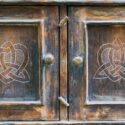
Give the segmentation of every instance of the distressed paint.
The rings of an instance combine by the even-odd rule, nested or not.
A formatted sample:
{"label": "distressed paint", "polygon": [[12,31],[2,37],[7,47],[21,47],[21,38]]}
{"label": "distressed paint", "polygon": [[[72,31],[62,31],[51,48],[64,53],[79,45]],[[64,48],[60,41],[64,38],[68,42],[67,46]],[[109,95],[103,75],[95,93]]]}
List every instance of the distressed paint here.
{"label": "distressed paint", "polygon": [[[44,87],[39,89],[45,89],[39,92],[40,95],[44,95],[45,96],[41,96],[41,100],[43,103],[43,105],[39,103],[36,100],[36,103],[30,104],[33,102],[29,102],[26,104],[22,101],[18,104],[10,102],[5,103],[0,106],[0,120],[52,120],[58,120],[59,118],[59,103],[58,99],[59,95],[59,48],[58,28],[57,25],[59,20],[58,9],[58,7],[54,6],[49,7],[41,6],[1,6],[0,9],[0,27],[10,27],[10,28],[6,31],[9,37],[9,32],[13,37],[11,38],[15,38],[15,39],[14,43],[18,37],[18,34],[17,36],[12,34],[11,31],[11,27],[15,26],[20,27],[26,27],[26,25],[33,25],[33,26],[37,27],[38,31],[36,32],[36,36],[38,39],[38,52],[40,56],[40,58],[34,61],[39,63],[39,70],[35,70],[41,74],[39,79],[37,79],[37,82],[42,82],[42,79],[44,82]],[[43,57],[48,53],[50,53],[54,55],[54,60],[53,64],[48,66],[44,64]],[[9,38],[4,36],[0,38],[2,39],[0,40],[5,41],[4,39],[5,39]],[[36,78],[34,73],[32,77]],[[45,46],[45,50],[41,48]],[[42,72],[44,72],[44,75],[42,75]],[[23,24],[27,23],[24,26]],[[33,23],[37,23],[37,25],[35,24]],[[34,67],[35,69],[35,64]]]}
{"label": "distressed paint", "polygon": [[[69,72],[68,76],[69,80],[69,105],[70,103],[69,112],[69,119],[71,120],[75,120],[100,121],[107,121],[107,122],[111,120],[117,121],[124,120],[125,118],[124,109],[124,105],[118,105],[118,104],[122,104],[122,102],[117,103],[117,105],[116,104],[112,102],[112,103],[109,102],[110,105],[105,104],[105,99],[104,97],[103,103],[99,104],[99,101],[93,105],[90,105],[86,103],[86,96],[87,92],[86,87],[87,83],[86,80],[87,76],[86,69],[87,59],[88,55],[90,56],[89,58],[90,60],[93,56],[87,54],[87,48],[90,47],[90,50],[93,50],[92,46],[90,43],[86,44],[86,41],[90,40],[91,37],[91,40],[92,44],[95,38],[96,38],[95,35],[86,37],[86,28],[85,23],[87,22],[92,23],[92,21],[97,21],[97,23],[102,21],[103,25],[105,21],[107,26],[108,20],[110,24],[111,22],[111,26],[116,25],[116,28],[118,28],[120,23],[120,25],[124,25],[124,21],[125,17],[124,15],[125,11],[124,7],[102,6],[92,6],[94,7],[86,6],[78,6],[80,7],[72,6],[74,7],[69,7],[68,14],[69,12],[69,27],[68,32],[69,36],[68,45],[68,55],[69,59],[68,68]],[[76,56],[83,56],[83,63],[81,66],[77,67],[74,65],[72,61],[74,57],[78,57]],[[114,30],[110,28],[110,30],[115,31],[110,34],[112,32],[110,32],[106,35],[103,34],[106,33],[102,27],[102,31],[99,32],[99,33],[103,32],[101,33],[105,36],[102,38],[109,38],[115,36],[119,33],[119,30]],[[92,60],[88,63],[91,63],[91,71],[95,65],[95,64]],[[100,90],[101,93],[104,87],[97,87],[97,90]],[[97,33],[96,30],[91,32],[92,34]],[[97,49],[97,45],[95,44],[94,46],[96,51]],[[124,38],[124,34],[123,36],[121,29],[121,37]],[[111,98],[114,95],[118,93],[112,93]],[[116,87],[117,91],[120,87]],[[101,36],[96,39],[101,39]],[[115,39],[109,39],[112,41]],[[109,35],[110,37],[107,36]],[[124,41],[123,39],[122,42]],[[95,71],[93,74],[94,75]]]}
{"label": "distressed paint", "polygon": [[49,4],[47,5],[51,4],[52,5],[64,3],[62,4],[66,3],[64,4],[70,4],[68,3],[73,4],[81,4],[79,5],[84,4],[82,5],[87,4],[92,4],[90,5],[99,4],[107,4],[105,5],[112,4],[125,4],[125,1],[123,0],[0,0],[0,4],[2,5],[3,4],[17,4],[15,5],[20,4],[24,4],[22,5],[27,4],[28,5],[29,4],[33,4],[31,5],[36,4]]}

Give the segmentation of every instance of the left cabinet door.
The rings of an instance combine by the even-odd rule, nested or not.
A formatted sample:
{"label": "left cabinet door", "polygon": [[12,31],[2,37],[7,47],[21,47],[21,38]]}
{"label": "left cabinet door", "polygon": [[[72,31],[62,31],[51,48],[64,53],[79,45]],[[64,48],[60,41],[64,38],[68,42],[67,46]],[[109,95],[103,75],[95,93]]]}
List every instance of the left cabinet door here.
{"label": "left cabinet door", "polygon": [[59,120],[59,111],[58,113],[59,106],[58,102],[59,90],[59,64],[58,60],[59,48],[58,30],[57,25],[59,17],[58,12],[58,7],[54,6],[21,6],[1,6],[0,9],[0,120]]}

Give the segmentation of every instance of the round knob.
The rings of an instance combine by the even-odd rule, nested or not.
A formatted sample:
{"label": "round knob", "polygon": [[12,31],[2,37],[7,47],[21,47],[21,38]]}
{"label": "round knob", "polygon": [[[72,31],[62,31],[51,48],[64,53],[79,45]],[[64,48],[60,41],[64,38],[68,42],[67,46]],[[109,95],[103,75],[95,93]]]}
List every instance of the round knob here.
{"label": "round knob", "polygon": [[77,66],[81,65],[83,62],[83,58],[79,56],[78,56],[73,59],[73,63]]}
{"label": "round knob", "polygon": [[49,53],[49,54],[46,55],[44,59],[45,64],[49,65],[53,63],[54,59],[54,56],[53,55]]}

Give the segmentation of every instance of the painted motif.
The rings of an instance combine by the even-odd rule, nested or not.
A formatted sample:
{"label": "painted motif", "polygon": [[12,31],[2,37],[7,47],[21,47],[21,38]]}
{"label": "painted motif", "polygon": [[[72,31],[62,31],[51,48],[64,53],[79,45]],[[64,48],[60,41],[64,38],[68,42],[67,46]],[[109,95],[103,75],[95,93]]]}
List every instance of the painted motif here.
{"label": "painted motif", "polygon": [[119,81],[123,79],[125,80],[125,44],[122,44],[124,43],[120,41],[120,39],[116,38],[118,39],[115,39],[113,43],[109,43],[101,45],[97,54],[97,60],[99,67],[96,72],[94,76],[94,79],[108,79],[114,82],[115,82]]}
{"label": "painted motif", "polygon": [[[5,42],[5,43],[1,45],[0,50],[0,84],[4,84],[1,86],[4,86],[3,91],[4,92],[0,92],[3,94],[8,87],[14,82],[17,82],[19,84],[26,84],[30,82],[30,78],[29,74],[26,69],[26,67],[28,63],[29,59],[29,55],[27,51],[27,47],[24,45],[19,43],[15,44],[12,44],[12,42]],[[20,52],[21,54],[21,55],[19,54]]]}

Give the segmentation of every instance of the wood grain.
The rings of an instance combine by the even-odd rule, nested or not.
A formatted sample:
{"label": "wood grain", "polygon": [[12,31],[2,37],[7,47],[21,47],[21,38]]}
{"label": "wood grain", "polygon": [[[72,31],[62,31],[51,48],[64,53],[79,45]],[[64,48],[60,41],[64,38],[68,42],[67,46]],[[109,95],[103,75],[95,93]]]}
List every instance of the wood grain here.
{"label": "wood grain", "polygon": [[[4,55],[2,50],[1,52],[1,56],[3,55],[3,61],[1,58],[2,63],[1,68],[4,67],[4,68],[0,73],[1,74],[6,71],[6,73],[4,73],[3,78],[0,78],[4,80],[11,78],[11,80],[8,80],[6,84],[5,83],[4,81],[1,81],[0,88],[0,101],[7,101],[9,104],[9,102],[19,100],[16,102],[20,101],[37,100],[38,98],[39,83],[37,81],[39,78],[39,72],[35,72],[39,70],[38,62],[39,58],[37,41],[38,41],[37,35],[38,30],[36,26],[30,25],[32,26],[24,26],[22,23],[22,26],[0,26],[0,47],[6,49],[10,43],[11,46],[9,52],[5,51],[4,53]],[[12,69],[18,71],[20,72],[18,73],[15,74],[15,73]],[[20,73],[21,73],[25,76],[23,77],[19,76]],[[23,67],[21,68],[23,69],[18,69],[17,66]],[[9,74],[14,74],[9,77],[9,78],[8,77]],[[24,71],[24,69],[27,73],[25,75]],[[28,74],[28,78],[25,79],[25,78]],[[13,66],[9,64],[13,64],[15,66]],[[15,76],[17,76],[16,78],[15,80]],[[10,71],[9,68],[11,68],[11,69]],[[13,49],[11,49],[12,46]],[[16,38],[15,36],[16,33]],[[33,65],[30,64],[32,63]]]}
{"label": "wood grain", "polygon": [[83,59],[84,55],[84,38],[83,27],[83,23],[78,21],[77,19],[74,15],[73,10],[73,8],[69,8],[69,10],[68,10],[70,21],[69,19],[68,34],[69,34],[68,37],[69,37],[68,40],[68,68],[69,74],[68,72],[69,92],[69,105],[70,103],[69,112],[69,118],[70,120],[74,119],[75,120],[77,119],[82,120],[82,116],[83,102],[83,95],[84,89],[83,85],[84,71],[83,63],[79,66],[75,66],[73,62],[73,59],[78,56],[82,57]]}
{"label": "wood grain", "polygon": [[[124,84],[124,77],[120,77],[122,76],[118,73],[116,78],[114,73],[118,71],[118,67],[116,66],[110,69],[112,71],[108,77],[108,74],[104,76],[107,78],[102,78],[102,76],[101,75],[99,79],[98,75],[101,73],[97,71],[101,65],[102,66],[103,64],[102,63],[111,64],[112,67],[112,61],[113,62],[115,62],[115,60],[120,60],[122,63],[122,55],[123,51],[120,51],[123,49],[124,43],[124,28],[125,28],[124,24],[116,25],[118,24],[109,24],[111,23],[105,24],[106,23],[100,24],[98,22],[98,26],[93,24],[88,25],[88,39],[89,37],[88,44],[88,84],[88,91],[89,97],[88,95],[88,100],[94,101],[98,103],[107,104],[111,104],[109,103],[115,104],[119,103],[120,104],[124,104],[124,89],[125,91]],[[104,72],[110,72],[109,67],[105,65],[104,66]],[[110,49],[108,48],[113,48],[112,47],[116,47],[117,48],[117,52],[115,49],[113,50],[114,54],[110,53]],[[100,47],[103,47],[103,53],[100,52]],[[90,62],[95,62],[94,65]],[[98,59],[100,63],[102,64],[98,64]],[[106,70],[105,70],[106,67],[108,69]],[[111,47],[110,47],[110,45],[113,46]],[[107,48],[107,51],[104,50],[106,50]],[[98,76],[98,80],[97,78]]]}
{"label": "wood grain", "polygon": [[[67,80],[67,22],[64,26],[60,27],[60,96],[61,96],[66,100],[68,101],[68,97],[67,99],[68,95],[67,90],[68,89]],[[67,112],[67,107],[64,105],[60,103],[60,119],[63,120],[67,120],[68,117]],[[67,17],[67,7],[65,6],[61,6],[60,9],[60,20],[64,18],[66,15]]]}
{"label": "wood grain", "polygon": [[[32,6],[1,6],[0,9],[0,16],[1,20],[8,20],[10,21],[9,22],[5,21],[7,23],[5,24],[1,23],[0,30],[4,31],[5,27],[8,27],[11,21],[9,20],[32,20],[38,20],[42,23],[41,24],[36,26],[38,30],[37,32],[35,31],[38,40],[37,41],[38,45],[37,52],[39,52],[40,58],[38,59],[37,57],[37,60],[35,55],[34,61],[39,62],[39,70],[35,67],[36,63],[34,63],[34,67],[37,72],[41,72],[41,74],[40,79],[36,78],[37,73],[31,76],[37,79],[36,83],[37,82],[41,81],[43,90],[42,92],[43,96],[42,95],[42,100],[44,100],[44,105],[27,105],[27,106],[22,104],[13,106],[9,103],[4,106],[0,106],[0,120],[58,120],[59,118],[59,103],[58,99],[59,93],[59,39],[59,35],[57,25],[59,21],[59,18],[58,7],[54,6],[53,7],[37,6],[38,7]],[[8,37],[5,36],[5,32],[3,36],[2,34],[1,41],[0,41],[1,43],[3,39],[9,39],[9,38],[17,40],[17,39],[19,35],[22,41],[24,36],[25,39],[25,35],[29,35],[28,37],[30,38],[31,33],[25,33],[28,29],[24,32],[19,28],[18,30],[18,26],[16,27],[18,32],[14,34],[14,30],[13,32],[14,27],[14,23],[5,31],[8,35]],[[53,54],[54,58],[54,62],[53,64],[48,66],[43,63],[43,60],[44,56],[48,53],[49,53]],[[25,30],[24,26],[22,26],[20,21],[19,22],[19,27],[20,27]],[[34,51],[37,48],[33,47]],[[30,48],[30,44],[26,46],[29,46]],[[20,33],[22,34],[19,33],[22,32],[24,33]]]}
{"label": "wood grain", "polygon": [[21,4],[19,5],[25,5],[23,4],[28,5],[41,5],[39,4],[44,5],[54,5],[63,3],[68,4],[70,3],[70,6],[72,3],[72,5],[76,4],[77,5],[87,5],[85,4],[92,5],[101,4],[105,5],[116,4],[120,5],[121,4],[125,4],[125,1],[121,0],[3,0],[5,1],[1,0],[0,0],[0,4],[2,5],[6,5],[9,4],[13,5],[13,4],[17,5]]}
{"label": "wood grain", "polygon": [[[86,58],[83,59],[84,63],[79,67],[75,67],[72,62],[73,58],[80,55],[81,56],[86,57],[86,47],[85,30],[84,26],[85,22],[90,21],[108,21],[112,22],[112,20],[119,21],[123,21],[125,18],[124,14],[125,10],[124,7],[106,7],[102,6],[98,7],[97,6],[91,7],[85,7],[79,6],[81,7],[70,7],[68,12],[70,20],[68,33],[69,35],[68,45],[69,53],[68,52],[69,60],[69,66],[68,71],[69,69],[69,76],[68,74],[69,80],[69,101],[70,105],[69,112],[69,119],[72,120],[82,120],[95,121],[97,120],[101,122],[102,121],[107,121],[107,122],[111,120],[116,121],[116,120],[120,121],[125,119],[124,111],[124,105],[115,105],[117,104],[108,105],[102,104],[104,105],[87,105],[85,101],[86,97],[86,78],[87,80],[86,73]],[[116,26],[116,27],[111,23],[111,25],[107,28],[111,28],[107,31],[103,26],[102,31],[97,32],[99,31],[98,30],[90,32],[92,33],[91,36],[89,31],[89,35],[88,38],[90,40],[91,38],[91,44],[89,40],[88,45],[90,50],[93,51],[93,48],[91,48],[94,43],[95,50],[94,51],[97,51],[97,47],[100,43],[101,42],[96,43],[101,37],[99,36],[98,38],[94,36],[98,36],[96,33],[98,32],[100,35],[102,32],[104,36],[103,38],[106,38],[111,39],[107,41],[113,41],[112,38],[121,33],[120,37],[122,36],[123,40],[124,38],[124,27],[123,29]],[[89,63],[90,65],[91,63],[91,70],[93,70],[95,63],[92,59]],[[121,92],[121,91],[120,87],[116,87],[117,91],[116,93],[112,93],[111,95],[115,95],[117,93]],[[104,89],[104,86],[100,88],[98,87],[96,90],[96,93],[99,89],[102,93],[101,89]],[[89,59],[91,59],[95,57],[89,54]],[[111,29],[113,28],[120,28],[116,30]],[[109,33],[106,35],[104,35],[105,33]],[[92,34],[96,34],[93,36],[92,38]],[[111,89],[109,86],[107,88]],[[106,36],[108,35],[110,36],[108,37]],[[94,85],[92,88],[94,89]],[[122,86],[124,86],[123,83]],[[110,89],[109,92],[111,92]],[[104,39],[102,40],[105,41]]]}

